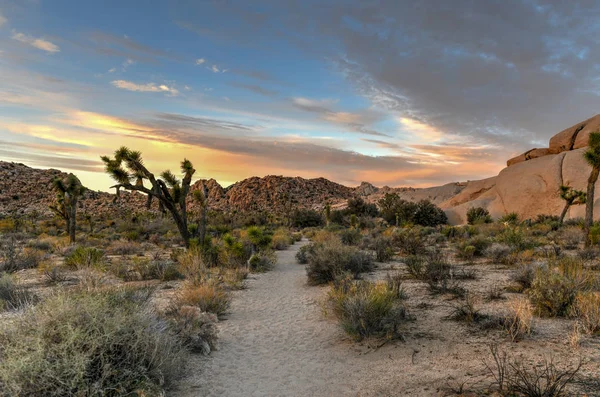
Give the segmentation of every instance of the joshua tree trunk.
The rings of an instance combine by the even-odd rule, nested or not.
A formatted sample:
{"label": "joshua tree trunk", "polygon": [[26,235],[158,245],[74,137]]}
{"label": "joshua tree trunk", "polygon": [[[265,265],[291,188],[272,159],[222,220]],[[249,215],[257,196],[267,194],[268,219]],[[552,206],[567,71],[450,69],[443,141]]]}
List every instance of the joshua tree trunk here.
{"label": "joshua tree trunk", "polygon": [[563,210],[560,216],[559,223],[561,225],[563,224],[564,220],[565,217],[571,205],[571,203],[567,201]]}
{"label": "joshua tree trunk", "polygon": [[594,167],[593,168],[588,180],[587,189],[587,195],[585,221],[585,230],[586,240],[585,244],[588,248],[591,242],[589,237],[590,229],[593,223],[593,217],[594,197],[595,185],[598,179],[600,172],[600,168]]}

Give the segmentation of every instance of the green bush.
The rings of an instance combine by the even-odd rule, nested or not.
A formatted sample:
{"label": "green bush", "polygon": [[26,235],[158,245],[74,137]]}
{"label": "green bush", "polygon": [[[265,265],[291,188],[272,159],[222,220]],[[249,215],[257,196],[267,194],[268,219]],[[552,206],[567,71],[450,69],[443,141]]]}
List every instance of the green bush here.
{"label": "green bush", "polygon": [[512,225],[516,225],[519,221],[519,217],[517,213],[513,212],[505,215],[498,219],[498,222]]}
{"label": "green bush", "polygon": [[104,261],[104,254],[101,250],[91,247],[87,247],[79,246],[65,256],[65,265],[70,268],[79,269],[87,267],[96,267],[102,265]]}
{"label": "green bush", "polygon": [[467,221],[470,225],[487,223],[491,223],[492,219],[489,213],[489,211],[482,207],[471,207],[467,212]]}
{"label": "green bush", "polygon": [[535,242],[526,238],[524,232],[519,228],[507,228],[502,235],[499,236],[499,241],[503,242],[516,251],[521,251],[534,248],[537,244]]}
{"label": "green bush", "polygon": [[348,272],[356,276],[360,273],[373,269],[373,256],[354,247],[342,245],[340,242],[332,241],[328,243],[317,244],[308,259],[307,274],[309,283],[314,285],[319,284],[323,284],[332,281],[341,274]]}
{"label": "green bush", "polygon": [[396,233],[392,236],[394,245],[399,248],[402,253],[409,255],[414,255],[421,254],[425,248],[425,244],[424,240],[417,231],[416,229],[403,229]]}
{"label": "green bush", "polygon": [[359,244],[363,238],[361,233],[360,230],[356,229],[344,229],[340,234],[340,238],[343,244],[355,246]]}
{"label": "green bush", "polygon": [[309,257],[313,252],[316,245],[313,243],[302,246],[298,251],[295,257],[299,264],[307,264],[309,260]]}
{"label": "green bush", "polygon": [[472,247],[469,249],[471,256],[480,257],[484,256],[487,249],[491,246],[492,242],[488,239],[480,236],[476,236],[471,238],[464,242],[459,245],[459,252],[463,257],[467,252],[467,247]]}
{"label": "green bush", "polygon": [[88,396],[111,395],[137,395],[160,396],[164,387],[169,386],[180,372],[186,355],[182,344],[170,330],[168,324],[157,315],[148,304],[149,295],[144,292],[129,290],[88,293],[56,294],[26,311],[23,316],[8,324],[0,333],[0,355],[0,389],[3,395],[20,396]]}
{"label": "green bush", "polygon": [[393,243],[391,238],[386,236],[376,236],[370,244],[370,248],[375,251],[376,260],[379,262],[389,262],[394,256]]}
{"label": "green bush", "polygon": [[265,272],[271,270],[275,266],[276,262],[276,255],[271,251],[261,251],[251,256],[249,260],[250,269],[255,272]]}
{"label": "green bush", "polygon": [[386,336],[391,337],[398,335],[399,327],[408,320],[408,314],[401,302],[403,296],[396,283],[384,282],[375,283],[362,280],[354,281],[350,277],[346,277],[334,284],[328,296],[328,302],[332,312],[339,321],[343,329],[356,340],[361,340],[365,338]]}
{"label": "green bush", "polygon": [[324,220],[322,214],[316,211],[308,209],[299,209],[293,212],[292,219],[292,226],[297,228],[316,227],[324,225]]}
{"label": "green bush", "polygon": [[552,317],[569,315],[576,296],[580,293],[589,291],[596,287],[597,282],[593,274],[584,268],[582,261],[576,258],[568,257],[564,257],[549,266],[539,268],[536,273],[529,292],[530,299],[540,314]]}

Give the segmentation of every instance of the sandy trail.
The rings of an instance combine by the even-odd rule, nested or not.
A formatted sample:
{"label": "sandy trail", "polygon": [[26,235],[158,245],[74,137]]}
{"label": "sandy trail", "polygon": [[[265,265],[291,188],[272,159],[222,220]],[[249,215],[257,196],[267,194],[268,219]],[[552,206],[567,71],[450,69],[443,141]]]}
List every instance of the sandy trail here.
{"label": "sandy trail", "polygon": [[302,243],[292,246],[289,250],[277,252],[278,262],[274,270],[255,276],[247,282],[248,289],[236,292],[228,318],[220,324],[220,349],[207,358],[195,358],[190,369],[193,375],[184,381],[175,394],[181,396],[305,396],[346,395],[353,392],[346,376],[349,369],[345,360],[332,354],[330,347],[339,343],[340,334],[336,326],[324,320],[319,305],[324,288],[307,287],[305,268],[296,262],[295,255]]}

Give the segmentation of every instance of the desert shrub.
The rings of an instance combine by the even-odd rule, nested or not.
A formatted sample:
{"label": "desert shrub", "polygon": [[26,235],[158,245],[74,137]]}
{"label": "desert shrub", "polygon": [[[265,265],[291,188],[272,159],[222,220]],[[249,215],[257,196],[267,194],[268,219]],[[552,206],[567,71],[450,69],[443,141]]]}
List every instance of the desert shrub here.
{"label": "desert shrub", "polygon": [[411,222],[417,225],[426,226],[434,226],[446,224],[448,221],[447,217],[444,211],[434,204],[427,200],[422,200],[417,203],[416,210],[413,215]]}
{"label": "desert shrub", "polygon": [[235,290],[240,290],[245,288],[244,280],[248,277],[249,271],[246,267],[238,268],[228,268],[220,267],[218,273],[219,279],[229,288]]}
{"label": "desert shrub", "polygon": [[567,395],[566,390],[567,386],[574,381],[575,377],[580,370],[582,365],[581,360],[577,365],[566,368],[560,368],[556,366],[552,360],[545,359],[543,362],[535,362],[527,365],[518,359],[512,358],[505,352],[499,350],[497,345],[493,344],[490,347],[492,358],[492,363],[484,362],[488,375],[494,380],[494,384],[497,388],[500,395],[513,396],[538,397],[558,397]]}
{"label": "desert shrub", "polygon": [[17,310],[37,302],[37,296],[25,288],[17,285],[12,277],[9,274],[5,273],[0,277],[0,312],[6,310]]}
{"label": "desert shrub", "polygon": [[531,333],[533,318],[533,310],[530,302],[523,298],[517,298],[509,302],[508,309],[508,313],[503,318],[503,326],[508,335],[513,342],[520,340]]}
{"label": "desert shrub", "polygon": [[359,197],[355,197],[357,198],[352,198],[347,201],[347,206],[345,210],[346,214],[351,215],[362,216],[375,217],[379,215],[379,211],[376,205],[372,203],[368,203],[363,199]]}
{"label": "desert shrub", "polygon": [[590,273],[584,268],[582,263],[575,258],[565,257],[547,267],[541,267],[537,271],[529,292],[530,298],[532,302],[540,314],[552,317],[557,316],[565,316],[569,314],[576,297],[579,292],[588,292],[593,286],[594,280]]}
{"label": "desert shrub", "polygon": [[272,242],[272,236],[267,233],[264,229],[256,226],[252,226],[247,229],[245,234],[247,239],[253,246],[253,251],[257,251],[264,250],[269,248]]}
{"label": "desert shrub", "polygon": [[397,284],[392,284],[388,282],[379,282],[375,283],[362,280],[355,281],[350,277],[346,277],[335,283],[328,295],[328,304],[333,314],[338,320],[342,328],[350,335],[357,340],[361,340],[365,338],[386,336],[391,337],[398,335],[398,327],[408,320],[408,314],[401,302],[401,297],[398,292]]}
{"label": "desert shrub", "polygon": [[490,215],[488,210],[482,207],[471,207],[467,212],[467,222],[471,225],[487,223],[491,223],[492,219]]}
{"label": "desert shrub", "polygon": [[454,306],[451,314],[446,318],[456,321],[469,323],[477,323],[481,322],[489,317],[481,312],[476,308],[475,299],[473,295],[466,293],[464,301],[459,304]]}
{"label": "desert shrub", "polygon": [[160,395],[164,387],[169,385],[180,373],[185,354],[182,344],[170,330],[167,323],[158,316],[149,306],[147,294],[128,290],[87,293],[56,294],[28,310],[24,315],[5,327],[0,334],[0,350],[3,358],[0,362],[0,389],[4,395],[32,396],[125,395]]}
{"label": "desert shrub", "polygon": [[340,234],[340,238],[343,244],[348,245],[352,245],[354,246],[359,245],[363,237],[359,229],[344,229]]}
{"label": "desert shrub", "polygon": [[53,250],[54,248],[53,244],[49,241],[47,240],[41,240],[35,239],[27,242],[27,247],[31,248],[36,250],[49,252]]}
{"label": "desert shrub", "polygon": [[179,306],[170,308],[166,314],[168,320],[169,320],[174,332],[187,349],[192,352],[207,355],[218,346],[218,330],[216,324],[218,320],[217,316],[212,313],[203,312],[198,307],[190,306]]}
{"label": "desert shrub", "polygon": [[600,252],[597,248],[593,247],[589,247],[577,251],[577,255],[583,260],[585,260],[590,261],[596,259],[599,255],[600,257]]}
{"label": "desert shrub", "polygon": [[519,221],[519,217],[517,213],[513,212],[505,215],[498,219],[498,222],[513,225],[517,224]]}
{"label": "desert shrub", "polygon": [[534,248],[536,243],[526,238],[524,232],[519,228],[507,228],[498,239],[502,242],[506,244],[510,247],[515,251],[521,251]]}
{"label": "desert shrub", "polygon": [[491,259],[492,262],[501,264],[505,265],[509,265],[512,261],[512,256],[511,258],[512,250],[507,245],[503,244],[499,244],[493,243],[485,252],[485,256]]}
{"label": "desert shrub", "polygon": [[585,237],[584,233],[579,227],[563,227],[555,233],[554,238],[554,243],[566,249],[577,249],[582,242],[583,244]]}
{"label": "desert shrub", "polygon": [[308,209],[298,209],[293,213],[291,222],[292,226],[297,228],[316,227],[324,225],[324,220],[322,214],[316,211]]}
{"label": "desert shrub", "polygon": [[425,243],[423,238],[413,229],[403,229],[396,233],[392,236],[393,240],[393,244],[403,253],[409,255],[415,255],[423,253],[425,249]]}
{"label": "desert shrub", "polygon": [[600,292],[587,292],[585,293],[579,293],[576,297],[573,306],[573,314],[578,320],[584,330],[590,334],[600,334]]}
{"label": "desert shrub", "polygon": [[48,266],[44,266],[41,270],[45,280],[49,284],[56,284],[67,280],[68,278],[63,269],[57,266],[50,265]]}
{"label": "desert shrub", "polygon": [[249,244],[245,244],[234,237],[231,234],[227,233],[221,237],[221,248],[219,251],[219,263],[225,266],[234,268],[236,267],[245,266],[252,253],[252,249]]}
{"label": "desert shrub", "polygon": [[71,268],[78,269],[89,267],[98,267],[104,263],[104,253],[100,250],[96,248],[79,246],[73,250],[65,256],[64,262],[66,266]]}
{"label": "desert shrub", "polygon": [[25,269],[29,269],[37,267],[40,263],[43,257],[43,253],[39,250],[30,248],[24,249],[18,244],[17,240],[13,235],[2,243],[0,247],[2,251],[0,258],[0,272],[14,272]]}
{"label": "desert shrub", "polygon": [[[469,239],[459,245],[459,255],[468,258],[470,252],[471,256],[478,257],[484,256],[486,249],[490,247],[492,243],[489,239],[480,236],[476,236]],[[466,249],[470,247],[470,249]]]}
{"label": "desert shrub", "polygon": [[255,272],[265,272],[273,269],[277,261],[275,253],[272,251],[261,251],[251,256],[248,262],[251,270]]}
{"label": "desert shrub", "polygon": [[187,251],[179,250],[172,252],[171,257],[176,263],[177,271],[187,279],[194,279],[206,272],[207,267],[202,256],[197,249],[191,249]]}
{"label": "desert shrub", "polygon": [[192,306],[197,307],[203,312],[213,313],[217,315],[223,315],[229,308],[231,299],[228,293],[217,283],[211,280],[200,283],[187,283],[178,294],[176,300],[177,306]]}
{"label": "desert shrub", "polygon": [[158,279],[162,281],[167,281],[181,279],[185,276],[180,272],[176,263],[170,260],[142,258],[134,258],[130,260],[114,263],[109,269],[112,273],[126,281],[151,280]]}
{"label": "desert shrub", "polygon": [[386,236],[379,236],[374,238],[369,247],[375,252],[376,260],[380,262],[387,262],[391,260],[394,256],[393,243],[391,238]]}
{"label": "desert shrub", "polygon": [[137,254],[141,253],[141,248],[140,244],[132,241],[126,240],[119,240],[111,243],[107,249],[107,253],[114,255],[130,255]]}
{"label": "desert shrub", "polygon": [[300,232],[295,232],[291,234],[292,238],[294,242],[300,242],[302,240],[303,236],[304,235]]}
{"label": "desert shrub", "polygon": [[273,233],[271,244],[271,248],[277,250],[284,250],[288,248],[294,241],[289,230],[285,228],[279,228]]}
{"label": "desert shrub", "polygon": [[443,210],[427,200],[423,200],[417,203],[404,200],[394,193],[388,193],[378,203],[381,210],[381,215],[389,224],[398,226],[408,224],[413,224],[425,226],[435,226],[447,223],[447,218]]}
{"label": "desert shrub", "polygon": [[536,271],[540,267],[533,264],[522,264],[517,267],[511,276],[511,280],[519,284],[519,285],[523,291],[529,289],[532,285],[536,275]]}
{"label": "desert shrub", "polygon": [[371,270],[373,266],[373,256],[354,247],[341,245],[341,243],[332,242],[327,244],[319,244],[315,246],[314,250],[308,258],[307,275],[310,284],[323,284],[334,280],[335,277],[345,272],[349,272],[356,276],[360,273]]}
{"label": "desert shrub", "polygon": [[310,244],[308,244],[301,247],[300,248],[296,254],[296,260],[297,260],[299,264],[307,264],[310,256],[315,247],[314,243]]}
{"label": "desert shrub", "polygon": [[424,279],[425,263],[425,258],[421,256],[415,255],[410,255],[404,259],[404,263],[406,264],[408,272],[416,279]]}

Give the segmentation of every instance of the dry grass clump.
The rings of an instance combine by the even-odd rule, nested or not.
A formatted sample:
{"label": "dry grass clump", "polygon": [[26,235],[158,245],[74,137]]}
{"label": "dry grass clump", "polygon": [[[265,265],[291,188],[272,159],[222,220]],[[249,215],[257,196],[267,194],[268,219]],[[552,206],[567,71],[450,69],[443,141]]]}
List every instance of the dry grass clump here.
{"label": "dry grass clump", "polygon": [[0,353],[3,358],[0,362],[0,393],[4,395],[34,396],[161,395],[164,387],[169,385],[180,373],[185,354],[182,344],[170,329],[168,323],[157,315],[148,304],[149,295],[147,291],[125,289],[88,293],[59,293],[31,308],[20,318],[4,327],[0,333]]}
{"label": "dry grass clump", "polygon": [[130,259],[113,262],[109,268],[109,271],[125,281],[130,281],[153,280],[157,279],[163,281],[169,281],[183,278],[183,275],[179,272],[177,264],[170,260],[160,259],[140,258],[136,257]]}
{"label": "dry grass clump", "polygon": [[520,340],[531,334],[533,323],[533,309],[529,301],[524,298],[517,298],[510,301],[508,306],[509,310],[507,314],[503,317],[502,322],[504,328],[510,338],[513,342]]}
{"label": "dry grass clump", "polygon": [[216,282],[211,280],[201,283],[187,283],[179,293],[176,300],[177,306],[193,306],[198,308],[203,312],[213,313],[217,315],[224,315],[230,307],[231,299],[228,293]]}
{"label": "dry grass clump", "polygon": [[600,334],[600,292],[587,292],[585,293],[580,293],[577,295],[573,304],[573,314],[577,319],[584,331],[589,334]]}
{"label": "dry grass clump", "polygon": [[343,245],[338,239],[327,243],[316,244],[308,258],[308,264],[306,268],[309,283],[313,285],[324,284],[334,280],[338,276],[344,273],[348,272],[356,276],[360,273],[368,271],[373,268],[373,258],[370,254],[360,250],[355,247]]}
{"label": "dry grass clump", "polygon": [[271,248],[275,250],[283,250],[287,249],[290,245],[294,244],[295,240],[292,235],[289,229],[285,228],[278,228],[273,234],[271,244]]}
{"label": "dry grass clump", "polygon": [[356,340],[372,337],[380,337],[384,336],[390,338],[398,336],[399,327],[408,320],[408,313],[402,303],[404,295],[399,283],[392,278],[382,282],[371,282],[363,280],[353,280],[351,276],[347,276],[340,279],[335,283],[328,295],[327,306],[338,320],[345,331]]}
{"label": "dry grass clump", "polygon": [[140,244],[136,242],[128,240],[119,240],[111,243],[107,249],[107,253],[114,255],[136,255],[142,253],[142,248]]}
{"label": "dry grass clump", "polygon": [[0,311],[11,310],[17,310],[34,303],[37,301],[37,296],[26,289],[18,285],[9,274],[4,273],[0,278]]}

